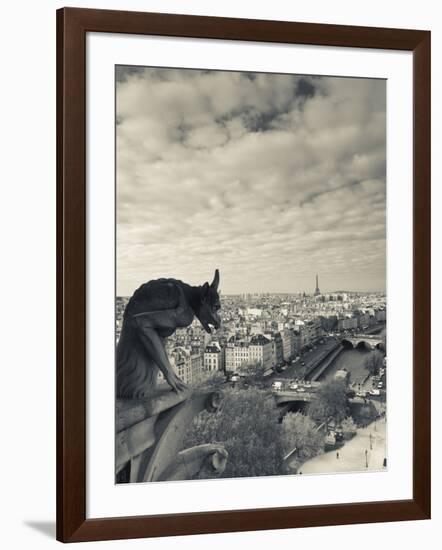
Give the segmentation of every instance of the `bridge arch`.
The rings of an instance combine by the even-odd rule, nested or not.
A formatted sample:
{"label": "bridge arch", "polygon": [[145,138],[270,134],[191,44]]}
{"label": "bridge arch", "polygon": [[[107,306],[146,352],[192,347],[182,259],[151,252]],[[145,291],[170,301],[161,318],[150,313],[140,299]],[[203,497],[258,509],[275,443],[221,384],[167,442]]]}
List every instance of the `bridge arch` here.
{"label": "bridge arch", "polygon": [[362,340],[357,343],[356,348],[357,349],[361,351],[369,351],[373,350],[373,347],[367,341],[363,340]]}
{"label": "bridge arch", "polygon": [[383,342],[379,338],[368,335],[353,335],[351,336],[347,336],[341,339],[341,344],[344,349],[356,349],[360,351],[370,351],[374,349],[378,349],[385,352],[385,346],[383,347]]}
{"label": "bridge arch", "polygon": [[341,343],[344,349],[353,349],[354,347],[353,342],[350,340],[345,338],[341,340]]}

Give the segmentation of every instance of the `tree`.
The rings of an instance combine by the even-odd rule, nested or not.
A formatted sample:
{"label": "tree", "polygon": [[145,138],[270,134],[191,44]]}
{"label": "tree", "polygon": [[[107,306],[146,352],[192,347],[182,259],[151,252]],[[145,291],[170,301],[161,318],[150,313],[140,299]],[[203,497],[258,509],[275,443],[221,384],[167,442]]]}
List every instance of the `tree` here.
{"label": "tree", "polygon": [[221,408],[215,413],[203,412],[194,419],[184,439],[184,448],[207,443],[222,443],[225,447],[229,454],[227,465],[222,477],[236,477],[278,475],[283,474],[283,459],[284,453],[281,424],[279,424],[279,412],[274,401],[268,392],[253,387],[247,390],[228,388],[224,390],[224,397]]}
{"label": "tree", "polygon": [[327,421],[332,417],[338,425],[347,415],[347,406],[346,385],[345,381],[333,379],[327,382],[323,383],[316,393],[308,408],[308,414],[313,420],[319,424]]}
{"label": "tree", "polygon": [[373,403],[369,401],[353,412],[353,416],[356,422],[360,426],[366,426],[375,420],[378,415],[377,409]]}
{"label": "tree", "polygon": [[265,370],[266,370],[261,361],[254,361],[241,366],[241,371],[245,376],[247,382],[252,383],[257,383],[262,381],[264,377]]}
{"label": "tree", "polygon": [[284,452],[286,454],[293,452],[289,460],[291,468],[297,468],[305,462],[322,451],[324,447],[324,433],[318,430],[316,425],[312,419],[307,416],[300,413],[289,413],[284,416],[282,423],[282,436]]}
{"label": "tree", "polygon": [[189,385],[194,389],[208,388],[215,389],[220,388],[224,385],[225,381],[225,376],[223,372],[219,371],[201,371],[200,373],[194,374],[191,382]]}
{"label": "tree", "polygon": [[377,349],[381,351],[385,357],[386,353],[386,334],[384,329],[383,334],[381,334],[381,342],[378,343]]}
{"label": "tree", "polygon": [[369,371],[370,375],[374,375],[378,373],[383,364],[383,354],[377,350],[373,350],[366,358],[364,364],[365,368]]}
{"label": "tree", "polygon": [[354,435],[355,434],[357,429],[357,425],[356,424],[351,416],[346,417],[342,420],[341,425],[342,430],[346,437],[350,437]]}

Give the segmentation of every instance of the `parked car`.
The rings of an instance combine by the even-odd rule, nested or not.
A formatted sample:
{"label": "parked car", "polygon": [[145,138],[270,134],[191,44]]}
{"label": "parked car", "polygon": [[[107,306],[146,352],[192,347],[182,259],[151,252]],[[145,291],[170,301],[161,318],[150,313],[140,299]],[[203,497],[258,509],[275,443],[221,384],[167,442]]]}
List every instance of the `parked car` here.
{"label": "parked car", "polygon": [[302,393],[306,392],[306,389],[304,387],[300,386],[299,386],[296,391]]}
{"label": "parked car", "polygon": [[291,383],[289,387],[291,390],[295,390],[298,389],[298,384],[294,382],[292,383]]}
{"label": "parked car", "polygon": [[276,391],[278,391],[282,390],[283,386],[282,382],[280,381],[274,381],[272,384],[272,389]]}
{"label": "parked car", "polygon": [[369,395],[378,395],[376,396],[380,395],[380,390],[378,389],[371,389],[369,393],[371,394]]}
{"label": "parked car", "polygon": [[380,381],[377,386],[380,390],[381,389],[385,386],[384,385],[382,381]]}

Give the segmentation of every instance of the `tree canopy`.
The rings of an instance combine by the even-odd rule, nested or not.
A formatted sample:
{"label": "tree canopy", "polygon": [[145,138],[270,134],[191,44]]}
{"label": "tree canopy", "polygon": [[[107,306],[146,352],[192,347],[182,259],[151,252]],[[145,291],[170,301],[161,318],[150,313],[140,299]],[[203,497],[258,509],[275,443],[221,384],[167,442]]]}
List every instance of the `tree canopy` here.
{"label": "tree canopy", "polygon": [[347,399],[346,392],[347,390],[345,381],[334,379],[323,383],[316,393],[315,397],[311,402],[308,409],[308,414],[313,420],[319,424],[328,421],[331,417],[339,425],[347,415]]}
{"label": "tree canopy", "polygon": [[377,350],[372,350],[365,360],[364,366],[368,370],[371,375],[377,374],[379,371],[383,364],[383,354]]}
{"label": "tree canopy", "polygon": [[264,379],[264,374],[266,370],[262,362],[263,361],[254,361],[241,366],[241,372],[246,378],[247,382],[256,383],[260,382]]}
{"label": "tree canopy", "polygon": [[373,402],[369,401],[362,406],[356,409],[353,413],[353,417],[358,426],[366,426],[375,420],[378,415],[377,410]]}
{"label": "tree canopy", "polygon": [[222,477],[235,477],[277,475],[283,473],[283,441],[281,435],[282,430],[279,421],[279,412],[271,396],[266,392],[256,388],[242,389],[225,388],[222,407],[215,413],[203,412],[195,418],[184,439],[184,448],[207,443],[222,443],[225,447],[229,454],[227,465]]}
{"label": "tree canopy", "polygon": [[324,447],[324,433],[318,430],[316,425],[312,419],[298,412],[299,413],[289,413],[284,416],[282,423],[282,436],[285,455],[293,451],[288,462],[292,468],[297,468],[309,459],[319,454]]}
{"label": "tree canopy", "polygon": [[341,424],[342,431],[348,436],[351,436],[355,434],[357,429],[357,425],[356,424],[351,416],[347,416],[349,417],[344,418]]}

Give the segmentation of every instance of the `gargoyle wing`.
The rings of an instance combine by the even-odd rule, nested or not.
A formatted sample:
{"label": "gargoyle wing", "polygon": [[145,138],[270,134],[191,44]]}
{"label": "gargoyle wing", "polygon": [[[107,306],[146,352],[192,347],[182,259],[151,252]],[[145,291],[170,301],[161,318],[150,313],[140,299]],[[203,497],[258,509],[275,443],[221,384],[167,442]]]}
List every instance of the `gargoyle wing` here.
{"label": "gargoyle wing", "polygon": [[174,309],[178,306],[182,295],[182,291],[179,286],[183,283],[174,279],[157,279],[144,284],[136,290],[126,307],[125,315],[135,315],[139,313],[155,311],[160,311]]}

